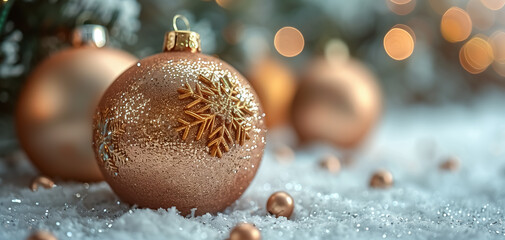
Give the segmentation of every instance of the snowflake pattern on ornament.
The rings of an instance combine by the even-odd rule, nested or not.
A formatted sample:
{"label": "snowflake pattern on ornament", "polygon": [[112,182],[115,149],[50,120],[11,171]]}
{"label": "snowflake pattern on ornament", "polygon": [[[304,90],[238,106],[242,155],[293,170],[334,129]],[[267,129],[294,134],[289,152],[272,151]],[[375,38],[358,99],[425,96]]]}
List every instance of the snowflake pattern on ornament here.
{"label": "snowflake pattern on ornament", "polygon": [[104,164],[105,169],[113,176],[117,176],[119,172],[117,165],[118,162],[124,164],[128,161],[128,157],[126,156],[126,152],[122,149],[118,147],[118,141],[120,136],[125,133],[125,131],[122,124],[121,124],[115,119],[109,117],[109,109],[106,109],[104,113],[99,115],[97,130],[98,132],[98,153],[100,157]]}
{"label": "snowflake pattern on ornament", "polygon": [[202,75],[198,75],[198,81],[193,88],[187,82],[183,87],[178,89],[179,97],[180,100],[190,99],[193,100],[184,107],[184,112],[191,120],[179,118],[178,121],[181,125],[175,130],[182,133],[182,139],[186,140],[192,127],[199,128],[194,139],[198,141],[207,133],[209,141],[207,145],[212,156],[222,157],[223,153],[230,151],[230,145],[237,143],[243,145],[246,140],[250,139],[249,132],[252,127],[248,120],[248,117],[254,115],[254,111],[247,100],[241,95],[238,80],[231,81],[227,75],[216,79],[213,73],[209,78]]}

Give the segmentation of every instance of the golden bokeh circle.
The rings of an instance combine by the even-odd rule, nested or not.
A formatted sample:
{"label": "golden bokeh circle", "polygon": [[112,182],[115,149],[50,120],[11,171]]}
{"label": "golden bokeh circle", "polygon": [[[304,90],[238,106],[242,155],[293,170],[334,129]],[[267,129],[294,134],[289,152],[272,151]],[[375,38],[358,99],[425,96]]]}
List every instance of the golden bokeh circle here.
{"label": "golden bokeh circle", "polygon": [[413,52],[415,44],[414,41],[414,37],[406,30],[401,27],[394,27],[384,36],[384,48],[386,52],[392,59],[397,60],[403,60],[409,57]]}
{"label": "golden bokeh circle", "polygon": [[389,9],[393,12],[398,15],[406,15],[412,12],[414,9],[416,5],[416,0],[386,0],[386,3]]}
{"label": "golden bokeh circle", "polygon": [[478,0],[469,0],[466,6],[466,11],[470,17],[471,18],[473,27],[480,30],[488,30],[494,25],[496,17],[494,11],[486,7]]}
{"label": "golden bokeh circle", "polygon": [[505,77],[505,63],[496,62],[495,61],[492,65],[493,70],[499,75],[503,77]]}
{"label": "golden bokeh circle", "polygon": [[277,31],[274,40],[274,45],[277,51],[282,55],[286,57],[292,57],[296,56],[301,53],[304,47],[304,38],[301,32],[297,28],[286,26]]}
{"label": "golden bokeh circle", "polygon": [[487,69],[489,65],[493,62],[494,57],[493,50],[491,46],[487,40],[480,36],[476,36],[471,39],[466,43],[462,47],[459,54],[460,62],[463,68],[467,71],[472,74],[477,74],[482,72]]}
{"label": "golden bokeh circle", "polygon": [[505,63],[505,32],[501,31],[497,31],[493,33],[489,39],[489,42],[493,48],[494,58],[495,61],[501,63]]}
{"label": "golden bokeh circle", "polygon": [[472,21],[470,17],[466,11],[460,8],[456,7],[452,7],[446,11],[442,17],[441,24],[441,31],[442,35],[447,41],[452,42],[458,42],[463,41],[468,38],[471,33],[472,29]]}
{"label": "golden bokeh circle", "polygon": [[486,7],[489,9],[494,10],[498,10],[502,8],[505,4],[505,0],[481,0],[481,3]]}

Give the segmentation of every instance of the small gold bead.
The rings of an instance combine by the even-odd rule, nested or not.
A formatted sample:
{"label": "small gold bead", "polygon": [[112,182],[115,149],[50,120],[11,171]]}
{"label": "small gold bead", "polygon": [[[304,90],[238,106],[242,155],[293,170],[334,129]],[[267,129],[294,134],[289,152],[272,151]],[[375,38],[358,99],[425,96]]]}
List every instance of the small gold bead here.
{"label": "small gold bead", "polygon": [[328,155],[321,160],[320,165],[322,167],[329,171],[331,173],[338,173],[341,169],[341,165],[339,160],[336,156],[332,155]]}
{"label": "small gold bead", "polygon": [[37,231],[28,237],[27,240],[57,240],[57,239],[54,235],[49,232],[43,231]]}
{"label": "small gold bead", "polygon": [[388,171],[384,170],[378,170],[380,171],[376,171],[372,176],[370,180],[370,186],[374,188],[383,188],[383,189],[391,187],[393,184],[393,178],[392,174]]}
{"label": "small gold bead", "polygon": [[289,219],[293,212],[295,204],[293,199],[288,193],[281,191],[272,194],[269,198],[267,202],[267,211],[271,214],[277,217],[283,216]]}
{"label": "small gold bead", "polygon": [[443,162],[439,165],[440,169],[450,171],[456,171],[459,167],[460,164],[458,158],[454,157],[449,157]]}
{"label": "small gold bead", "polygon": [[253,225],[248,223],[241,223],[237,225],[230,231],[230,233],[229,240],[261,240],[261,234],[259,230]]}
{"label": "small gold bead", "polygon": [[54,182],[49,178],[48,177],[40,176],[33,179],[30,185],[30,189],[34,192],[38,190],[39,186],[41,186],[47,189],[52,188],[55,186]]}

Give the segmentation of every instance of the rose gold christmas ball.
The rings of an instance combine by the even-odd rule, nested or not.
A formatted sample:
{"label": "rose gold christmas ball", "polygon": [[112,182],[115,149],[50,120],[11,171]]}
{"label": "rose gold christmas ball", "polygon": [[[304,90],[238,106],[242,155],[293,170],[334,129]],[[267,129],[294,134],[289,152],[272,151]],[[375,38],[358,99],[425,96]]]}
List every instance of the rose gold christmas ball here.
{"label": "rose gold christmas ball", "polygon": [[394,181],[393,180],[393,176],[391,173],[391,172],[384,170],[379,170],[375,172],[374,172],[370,180],[370,186],[373,188],[381,188],[383,189],[388,188],[392,186]]}
{"label": "rose gold christmas ball", "polygon": [[28,237],[27,240],[57,240],[57,239],[52,233],[45,231],[39,231],[35,232]]}
{"label": "rose gold christmas ball", "polygon": [[281,191],[272,194],[267,201],[266,208],[267,206],[267,211],[271,214],[277,217],[283,216],[289,219],[292,214],[294,210],[295,205],[294,200],[291,195],[285,192]]}
{"label": "rose gold christmas ball", "polygon": [[267,58],[254,64],[249,71],[249,78],[251,84],[258,94],[265,112],[267,116],[266,123],[269,129],[287,124],[289,121],[289,116],[290,108],[296,89],[296,82],[293,72],[281,62],[272,58]]}
{"label": "rose gold christmas ball", "polygon": [[196,215],[221,211],[240,197],[254,177],[261,161],[265,140],[265,131],[264,115],[255,93],[244,77],[228,64],[216,58],[199,53],[199,41],[194,41],[195,37],[183,35],[197,33],[185,32],[170,32],[166,37],[165,52],[143,59],[119,76],[102,97],[95,116],[93,138],[96,157],[106,180],[119,197],[129,203],[151,208],[168,208],[175,206],[184,216],[196,207]]}
{"label": "rose gold christmas ball", "polygon": [[292,107],[292,123],[302,143],[317,141],[327,141],[341,148],[355,148],[363,141],[373,128],[377,121],[381,112],[382,100],[380,89],[373,74],[362,64],[356,60],[338,61],[329,61],[322,59],[317,59],[309,65],[299,86]]}
{"label": "rose gold christmas ball", "polygon": [[249,223],[240,223],[231,230],[230,235],[230,237],[226,240],[261,240],[261,233],[258,228],[257,228],[253,225]]}
{"label": "rose gold christmas ball", "polygon": [[107,48],[80,47],[67,49],[53,55],[39,65],[33,72],[26,82],[17,105],[16,122],[18,137],[21,145],[34,165],[45,175],[66,180],[89,181],[98,181],[103,179],[94,158],[90,142],[92,137],[90,133],[93,113],[102,94],[117,76],[136,61],[135,57],[123,51]]}

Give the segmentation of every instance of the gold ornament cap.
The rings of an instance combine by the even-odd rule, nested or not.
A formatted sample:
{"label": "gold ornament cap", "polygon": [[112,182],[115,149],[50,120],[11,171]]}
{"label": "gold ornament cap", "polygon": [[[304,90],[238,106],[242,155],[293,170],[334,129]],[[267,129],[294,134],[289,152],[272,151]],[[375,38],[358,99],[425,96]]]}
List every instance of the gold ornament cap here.
{"label": "gold ornament cap", "polygon": [[106,46],[108,41],[108,33],[106,28],[100,25],[92,24],[84,24],[77,27],[73,32],[72,39],[72,43],[74,47],[89,46],[100,48]]}
{"label": "gold ornament cap", "polygon": [[[173,19],[173,25],[174,31],[167,32],[165,35],[163,50],[164,52],[177,51],[185,51],[193,53],[201,52],[201,47],[200,36],[197,32],[190,31],[190,27],[189,22],[187,18],[181,15],[176,15]],[[187,28],[186,30],[179,30],[177,26],[177,19],[181,19],[185,24]]]}

